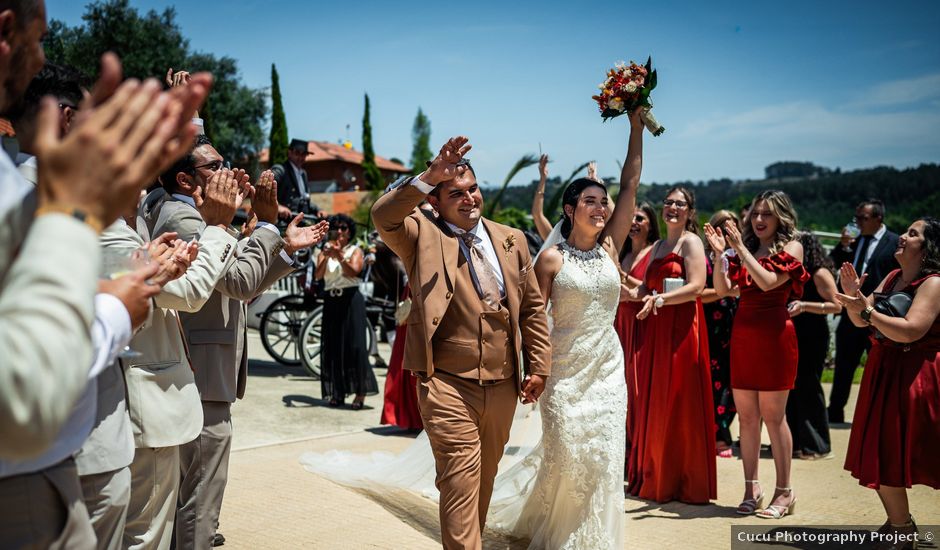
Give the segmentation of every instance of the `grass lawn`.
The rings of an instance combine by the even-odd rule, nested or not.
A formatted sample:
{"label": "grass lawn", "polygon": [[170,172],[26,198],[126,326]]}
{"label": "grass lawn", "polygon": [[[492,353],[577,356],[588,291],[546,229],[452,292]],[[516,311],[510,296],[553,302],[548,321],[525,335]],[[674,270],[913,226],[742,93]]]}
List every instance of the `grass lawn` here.
{"label": "grass lawn", "polygon": [[[834,368],[827,368],[822,371],[821,380],[822,383],[832,383],[834,375]],[[856,369],[853,379],[853,384],[857,384],[860,383],[864,370],[863,366]]]}

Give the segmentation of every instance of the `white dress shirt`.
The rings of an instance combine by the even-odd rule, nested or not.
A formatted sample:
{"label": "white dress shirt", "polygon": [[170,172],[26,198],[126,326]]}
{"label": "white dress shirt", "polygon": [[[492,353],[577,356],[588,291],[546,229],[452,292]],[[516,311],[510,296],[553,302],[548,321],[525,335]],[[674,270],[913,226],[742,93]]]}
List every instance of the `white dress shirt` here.
{"label": "white dress shirt", "polygon": [[308,192],[304,181],[305,173],[302,169],[295,166],[293,162],[288,161],[288,163],[294,171],[295,175],[295,179],[297,183],[297,187],[301,197],[307,196]]}
{"label": "white dress shirt", "polygon": [[[874,235],[870,237],[870,243],[867,248],[865,257],[861,265],[861,270],[859,276],[867,271],[868,262],[881,239],[883,238],[887,231],[886,226],[882,224],[878,231]],[[853,261],[853,265],[857,265],[861,251],[861,245],[858,245]]]}

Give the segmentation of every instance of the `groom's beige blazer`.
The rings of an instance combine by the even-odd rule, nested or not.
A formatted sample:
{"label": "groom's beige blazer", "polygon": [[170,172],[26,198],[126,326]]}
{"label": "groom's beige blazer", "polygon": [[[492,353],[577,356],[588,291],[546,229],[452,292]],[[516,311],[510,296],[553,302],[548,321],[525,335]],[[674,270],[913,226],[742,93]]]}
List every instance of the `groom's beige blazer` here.
{"label": "groom's beige blazer", "polygon": [[[456,361],[472,362],[474,357],[482,362],[484,353],[464,354],[458,345],[449,348],[439,337],[436,347],[432,342],[439,331],[446,332],[448,342],[477,342],[480,337],[479,319],[474,318],[463,319],[442,329],[441,325],[455,296],[460,300],[468,302],[481,300],[472,284],[457,284],[461,252],[458,240],[443,224],[416,207],[425,199],[425,195],[409,182],[399,186],[377,200],[372,211],[372,217],[382,238],[404,263],[411,283],[412,302],[405,347],[405,368],[433,375],[435,368],[467,370],[457,365],[450,366]],[[524,235],[521,231],[482,218],[483,225],[492,240],[504,279],[511,332],[510,344],[514,355],[522,358],[522,366],[527,374],[549,375],[551,350],[544,304],[534,271]],[[479,375],[481,379],[499,379],[502,364],[480,364]],[[433,350],[447,351],[436,358]]]}

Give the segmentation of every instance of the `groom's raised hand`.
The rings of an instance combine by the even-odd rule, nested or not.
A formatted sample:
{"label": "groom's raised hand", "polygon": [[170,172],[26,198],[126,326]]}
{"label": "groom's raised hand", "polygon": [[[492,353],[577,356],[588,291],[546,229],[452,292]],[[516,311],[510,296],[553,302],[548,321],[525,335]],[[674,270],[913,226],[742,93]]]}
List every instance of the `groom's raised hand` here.
{"label": "groom's raised hand", "polygon": [[465,154],[472,148],[467,137],[463,136],[457,136],[450,139],[444,144],[438,154],[425,172],[418,176],[421,181],[427,184],[436,186],[442,182],[452,180],[464,172],[467,168],[458,164]]}
{"label": "groom's raised hand", "polygon": [[532,374],[526,376],[524,381],[522,390],[523,404],[527,404],[536,402],[544,390],[546,377],[541,375]]}

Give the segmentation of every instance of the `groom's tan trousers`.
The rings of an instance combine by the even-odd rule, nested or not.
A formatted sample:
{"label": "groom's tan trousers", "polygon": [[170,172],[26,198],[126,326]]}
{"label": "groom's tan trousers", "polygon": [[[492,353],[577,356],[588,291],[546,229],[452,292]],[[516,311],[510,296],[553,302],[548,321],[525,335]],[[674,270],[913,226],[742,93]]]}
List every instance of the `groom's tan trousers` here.
{"label": "groom's tan trousers", "polygon": [[492,493],[497,467],[507,441],[518,396],[513,378],[483,385],[477,380],[460,377],[437,370],[432,377],[418,381],[418,391],[420,411],[435,457],[437,478],[436,484],[440,492],[440,518],[443,546],[447,549],[481,549],[481,535]]}

